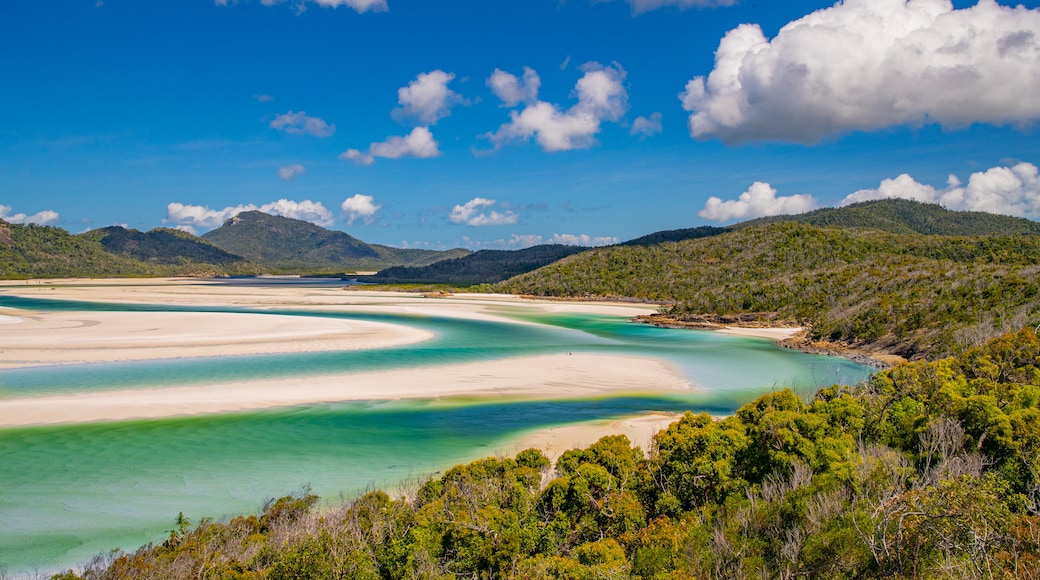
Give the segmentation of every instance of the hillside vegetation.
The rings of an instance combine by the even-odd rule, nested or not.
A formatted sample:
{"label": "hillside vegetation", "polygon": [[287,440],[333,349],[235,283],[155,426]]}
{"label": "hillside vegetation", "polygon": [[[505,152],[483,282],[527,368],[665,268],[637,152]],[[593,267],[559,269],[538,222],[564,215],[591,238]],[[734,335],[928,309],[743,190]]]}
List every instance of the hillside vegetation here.
{"label": "hillside vegetation", "polygon": [[[97,236],[73,236],[63,229],[49,226],[9,224],[0,220],[0,279],[124,276],[213,275],[237,273],[250,267],[238,257],[237,261],[213,263],[203,261],[208,257],[204,252],[192,251],[180,256],[174,252],[162,252],[163,258],[145,261],[136,258],[133,251],[109,252]],[[181,245],[191,247],[190,241],[180,240]]]}
{"label": "hillside vegetation", "polygon": [[223,524],[205,520],[194,526],[182,516],[166,541],[131,554],[113,553],[99,557],[80,575],[69,572],[59,579],[190,578],[347,578],[356,579],[457,578],[667,579],[684,578],[1037,578],[1040,572],[1040,342],[1031,328],[1005,336],[953,359],[903,364],[855,387],[834,386],[820,390],[808,404],[787,390],[764,395],[723,420],[689,413],[658,436],[648,459],[623,436],[606,437],[587,449],[564,452],[552,472],[545,456],[533,449],[520,452],[515,459],[489,458],[453,468],[423,484],[411,497],[395,499],[378,490],[334,510],[315,509],[317,498],[306,492],[269,502],[259,515],[239,516]]}
{"label": "hillside vegetation", "polygon": [[379,283],[438,283],[465,286],[502,281],[513,276],[531,271],[554,262],[564,257],[584,251],[588,248],[562,245],[541,245],[513,251],[499,250],[482,250],[462,257],[444,260],[426,266],[416,267],[405,266],[388,268],[372,276],[358,277],[360,281]]}
{"label": "hillside vegetation", "polygon": [[83,238],[97,241],[109,252],[148,263],[173,265],[188,262],[215,264],[237,269],[249,266],[246,260],[240,256],[227,252],[192,234],[169,228],[157,228],[146,232],[114,226],[89,231],[78,235]]}
{"label": "hillside vegetation", "polygon": [[544,296],[631,297],[673,303],[666,313],[679,319],[747,313],[760,320],[796,320],[811,326],[811,338],[896,353],[909,358],[950,354],[1021,325],[1040,322],[1040,237],[1023,235],[965,237],[891,233],[851,228],[826,228],[797,223],[781,223],[743,228],[715,237],[654,245],[594,249],[490,287],[497,291]]}
{"label": "hillside vegetation", "polygon": [[275,270],[294,273],[311,272],[335,273],[362,270],[375,270],[398,265],[424,266],[441,260],[463,256],[470,252],[463,250],[438,251],[415,249],[404,249],[366,243],[341,231],[329,230],[305,221],[270,215],[256,210],[241,213],[225,222],[222,226],[203,235],[203,239],[219,248]]}

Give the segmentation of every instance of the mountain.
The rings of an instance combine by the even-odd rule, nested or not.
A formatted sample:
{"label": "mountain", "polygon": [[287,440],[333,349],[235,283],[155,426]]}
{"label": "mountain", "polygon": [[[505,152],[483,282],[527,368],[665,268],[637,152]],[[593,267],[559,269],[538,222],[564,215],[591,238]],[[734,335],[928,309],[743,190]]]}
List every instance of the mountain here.
{"label": "mountain", "polygon": [[802,223],[824,227],[864,228],[897,233],[915,233],[929,235],[1004,235],[1019,234],[1040,235],[1040,222],[1014,217],[982,212],[950,211],[936,204],[929,204],[900,199],[888,199],[863,202],[839,208],[825,208],[802,214],[767,217],[743,222],[735,225],[730,229],[740,229],[773,223],[788,222]]}
{"label": "mountain", "polygon": [[394,248],[366,243],[343,232],[330,230],[304,221],[272,215],[257,211],[243,212],[228,220],[220,227],[203,235],[202,239],[225,251],[241,256],[252,262],[285,271],[301,271],[344,272],[358,270],[376,270],[398,265],[424,266],[441,260],[468,255],[468,251],[459,249],[444,251]]}
{"label": "mountain", "polygon": [[402,266],[385,269],[372,276],[358,278],[362,281],[385,283],[441,283],[462,286],[499,282],[513,276],[531,271],[556,261],[564,257],[587,250],[583,247],[559,245],[541,245],[513,251],[499,250],[482,250],[463,257],[440,261],[427,266],[417,267]]}
{"label": "mountain", "polygon": [[626,246],[650,246],[668,242],[676,242],[691,239],[696,239],[710,237],[732,231],[730,227],[701,226],[692,228],[659,231],[624,242],[617,245]]}
{"label": "mountain", "polygon": [[192,234],[168,228],[159,228],[144,232],[117,226],[111,226],[89,231],[78,236],[99,242],[108,252],[153,264],[179,264],[190,262],[242,267],[247,264],[245,259],[240,256],[227,252]]}
{"label": "mountain", "polygon": [[743,227],[717,236],[649,246],[619,246],[590,250],[492,286],[494,291],[549,296],[630,297],[671,303],[669,313],[674,319],[697,321],[725,320],[737,315],[766,324],[779,320],[796,320],[811,327],[810,338],[915,358],[949,354],[1011,329],[1040,321],[1040,286],[1036,277],[1040,251],[1040,236],[1015,234],[1000,236],[949,236],[889,233],[872,229],[823,227],[802,223],[775,223]]}

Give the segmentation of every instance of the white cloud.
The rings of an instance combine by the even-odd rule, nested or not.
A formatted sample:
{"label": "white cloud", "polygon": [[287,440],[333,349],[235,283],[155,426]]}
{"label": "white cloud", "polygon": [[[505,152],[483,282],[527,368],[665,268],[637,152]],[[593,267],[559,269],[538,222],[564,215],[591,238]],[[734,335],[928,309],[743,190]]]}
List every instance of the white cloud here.
{"label": "white cloud", "polygon": [[520,215],[510,209],[503,212],[493,211],[483,211],[492,207],[496,204],[496,200],[477,197],[461,205],[455,205],[448,218],[452,223],[476,226],[510,225],[518,222]]}
{"label": "white cloud", "polygon": [[496,132],[487,135],[498,148],[515,141],[526,141],[533,137],[545,151],[552,152],[588,148],[596,143],[595,137],[603,121],[617,122],[628,109],[627,91],[624,85],[626,73],[620,65],[604,66],[594,63],[588,63],[581,68],[585,73],[578,81],[574,90],[579,102],[565,111],[554,104],[537,100],[537,87],[530,82],[538,77],[532,70],[529,81],[525,70],[525,82],[521,84],[514,76],[511,81],[500,73],[497,82],[493,74],[488,83],[505,104],[524,102],[526,106],[520,111],[510,111],[510,122],[502,125]]}
{"label": "white cloud", "polygon": [[558,234],[554,233],[553,237],[551,238],[550,243],[576,246],[600,246],[614,244],[618,243],[618,238],[609,236],[602,236],[594,237],[587,234]]}
{"label": "white cloud", "polygon": [[348,218],[348,225],[352,225],[357,219],[362,219],[365,224],[369,224],[373,222],[375,213],[382,207],[374,203],[374,197],[369,195],[356,194],[353,196],[345,199],[341,204],[341,210],[347,214]]}
{"label": "white cloud", "polygon": [[408,86],[398,89],[398,99],[400,106],[391,113],[395,119],[414,119],[423,125],[433,125],[439,120],[450,115],[452,106],[463,102],[462,97],[448,88],[448,84],[455,78],[454,74],[439,70],[435,70],[428,73],[421,73]]}
{"label": "white cloud", "polygon": [[653,112],[649,118],[640,116],[634,120],[631,131],[633,135],[638,134],[647,137],[662,132],[662,114],[659,112]]}
{"label": "white cloud", "polygon": [[253,204],[234,206],[229,206],[219,210],[213,210],[206,206],[190,205],[173,202],[167,205],[167,217],[164,222],[175,224],[178,229],[190,228],[190,231],[207,230],[220,226],[226,220],[244,211],[252,211],[258,208]]}
{"label": "white cloud", "polygon": [[721,222],[737,219],[747,219],[768,216],[804,213],[817,207],[816,200],[810,195],[803,194],[777,197],[777,191],[767,183],[761,182],[755,182],[749,189],[740,195],[738,199],[725,201],[718,197],[710,197],[698,215],[703,218]]}
{"label": "white cloud", "polygon": [[633,13],[637,14],[665,7],[673,6],[680,9],[697,8],[706,8],[732,6],[737,4],[739,0],[627,0],[632,7]]}
{"label": "white cloud", "polygon": [[264,103],[273,101],[274,97],[270,95],[266,94],[257,94],[252,97],[259,102]]}
{"label": "white cloud", "polygon": [[361,165],[371,165],[377,157],[394,159],[406,157],[425,158],[432,158],[440,155],[437,142],[428,127],[416,127],[407,136],[393,136],[382,142],[371,143],[367,153],[357,149],[349,149],[338,157],[342,160],[349,160]]}
{"label": "white cloud", "polygon": [[292,164],[294,165],[283,166],[279,168],[278,173],[280,178],[285,181],[290,181],[296,178],[296,177],[305,173],[305,167],[300,164]]}
{"label": "white cloud", "polygon": [[1020,124],[1040,117],[1040,34],[1040,10],[1002,6],[991,0],[982,0],[974,7],[955,10],[949,0],[847,0],[786,24],[772,40],[766,39],[759,25],[744,24],[728,32],[720,42],[711,74],[693,78],[680,95],[684,108],[691,113],[688,127],[693,138],[717,137],[724,141],[779,140],[812,143],[826,136],[850,130],[869,131],[891,126],[938,123],[951,128],[975,123]]}
{"label": "white cloud", "polygon": [[535,70],[525,66],[522,80],[512,74],[496,68],[492,75],[487,79],[486,84],[503,103],[503,106],[512,107],[520,103],[531,103],[536,102],[541,80]]}
{"label": "white cloud", "polygon": [[332,136],[335,132],[335,125],[327,123],[320,118],[307,116],[304,111],[298,112],[288,111],[290,112],[279,115],[270,122],[270,127],[295,135],[301,135],[306,134],[317,137],[327,137]]}
{"label": "white cloud", "polygon": [[[345,6],[354,10],[359,13],[372,12],[386,12],[389,8],[386,0],[261,0],[261,4],[267,6],[284,3],[291,2],[297,5],[299,10],[303,10],[307,2],[311,2],[321,7],[336,8],[340,6]],[[221,6],[225,6],[229,4],[229,0],[214,0],[216,5]]]}
{"label": "white cloud", "polygon": [[292,218],[310,222],[325,227],[332,225],[335,221],[332,213],[320,202],[305,200],[298,202],[291,200],[281,199],[258,207],[252,203],[213,210],[206,206],[182,204],[174,202],[167,205],[167,216],[163,223],[173,223],[175,228],[194,233],[200,230],[207,230],[220,226],[227,220],[244,211],[259,211],[273,215]]}
{"label": "white cloud", "polygon": [[301,220],[325,227],[331,226],[335,220],[331,211],[326,208],[322,203],[309,200],[305,200],[298,202],[291,200],[282,199],[263,205],[258,210],[268,214]]}
{"label": "white cloud", "polygon": [[29,224],[46,225],[57,221],[60,217],[58,213],[52,210],[43,210],[34,214],[30,215],[23,213],[11,214],[12,208],[11,206],[0,204],[0,219],[13,224]]}
{"label": "white cloud", "polygon": [[1040,178],[1037,166],[1027,162],[1021,162],[1010,167],[998,166],[971,175],[966,186],[954,175],[949,176],[946,187],[939,189],[918,182],[906,173],[896,178],[883,180],[878,188],[857,191],[842,200],[841,205],[877,199],[900,198],[932,203],[938,203],[949,209],[987,212],[991,213],[1040,219]]}

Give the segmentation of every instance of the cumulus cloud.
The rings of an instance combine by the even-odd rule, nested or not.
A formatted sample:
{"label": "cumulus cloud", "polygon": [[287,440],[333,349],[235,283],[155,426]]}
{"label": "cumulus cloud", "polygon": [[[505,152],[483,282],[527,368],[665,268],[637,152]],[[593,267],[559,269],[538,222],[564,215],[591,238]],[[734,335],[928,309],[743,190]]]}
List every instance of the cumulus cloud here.
{"label": "cumulus cloud", "polygon": [[348,160],[361,165],[372,165],[377,157],[394,159],[406,157],[423,158],[433,158],[440,155],[438,144],[428,127],[416,127],[406,136],[393,136],[382,142],[372,143],[366,152],[356,149],[349,149],[338,157],[342,160]]}
{"label": "cumulus cloud", "polygon": [[1037,166],[1027,162],[1021,162],[1011,166],[999,166],[971,174],[966,185],[954,175],[950,175],[945,188],[937,189],[929,185],[919,183],[907,174],[882,181],[878,188],[857,191],[843,199],[842,205],[877,199],[900,198],[932,203],[938,203],[949,209],[958,210],[978,211],[1036,219],[1040,219],[1040,179]]}
{"label": "cumulus cloud", "polygon": [[448,217],[452,223],[474,226],[484,226],[509,225],[517,223],[519,219],[519,214],[510,210],[500,212],[489,209],[497,204],[496,200],[477,197],[463,204],[454,206]]}
{"label": "cumulus cloud", "polygon": [[296,112],[290,111],[280,115],[270,122],[270,127],[295,135],[301,135],[305,134],[317,137],[327,137],[332,136],[335,132],[335,124],[329,124],[320,118],[307,116],[305,112]]}
{"label": "cumulus cloud", "polygon": [[525,66],[522,79],[512,74],[496,68],[492,74],[485,83],[506,107],[513,107],[521,103],[531,103],[536,102],[541,81],[535,70]]}
{"label": "cumulus cloud", "polygon": [[537,99],[538,76],[533,70],[526,69],[523,82],[510,74],[497,70],[487,82],[505,105],[524,103],[525,107],[520,111],[510,111],[510,123],[503,124],[496,132],[486,135],[497,148],[513,142],[523,142],[533,138],[546,151],[552,152],[588,148],[596,143],[595,137],[603,121],[617,122],[628,110],[627,91],[624,84],[626,73],[620,65],[603,66],[593,62],[581,66],[584,73],[575,86],[578,103],[563,111],[558,105]]}
{"label": "cumulus cloud", "polygon": [[637,117],[634,121],[631,130],[631,134],[635,135],[637,134],[646,137],[662,132],[662,114],[659,112],[653,112],[649,118],[641,116]]}
{"label": "cumulus cloud", "polygon": [[194,233],[201,230],[207,230],[220,226],[228,219],[244,211],[259,211],[273,215],[291,218],[309,222],[326,228],[335,222],[332,212],[321,203],[308,200],[298,201],[280,199],[260,206],[249,204],[226,207],[222,209],[212,209],[207,206],[183,204],[174,202],[167,205],[167,217],[163,222],[174,224],[175,228]]}
{"label": "cumulus cloud", "polygon": [[566,245],[581,246],[600,246],[614,244],[618,243],[618,238],[610,236],[600,236],[594,237],[587,234],[558,234],[554,233],[553,237],[551,238],[550,243]]}
{"label": "cumulus cloud", "polygon": [[771,41],[757,25],[744,24],[728,32],[720,42],[710,75],[693,77],[679,97],[689,113],[689,131],[694,138],[717,137],[726,142],[777,140],[812,143],[826,136],[850,130],[869,131],[891,126],[938,123],[951,128],[975,123],[1020,124],[1040,117],[1040,34],[1040,10],[1002,6],[991,0],[982,0],[974,7],[955,10],[949,0],[846,0],[786,24]]}
{"label": "cumulus cloud", "polygon": [[764,182],[755,182],[749,189],[740,195],[738,199],[725,201],[715,196],[709,198],[698,215],[703,218],[721,222],[739,219],[745,219],[786,214],[795,214],[807,212],[817,207],[816,200],[810,195],[777,196],[777,190]]}
{"label": "cumulus cloud", "polygon": [[345,199],[341,204],[341,210],[348,216],[348,225],[352,225],[356,220],[361,219],[365,224],[369,224],[373,223],[375,214],[382,206],[374,204],[374,197],[369,195],[356,194],[353,196]]}
{"label": "cumulus cloud", "polygon": [[7,205],[0,204],[0,219],[13,224],[29,224],[46,225],[57,221],[60,217],[58,213],[52,210],[43,210],[31,215],[23,213],[11,214],[12,207]]}
{"label": "cumulus cloud", "polygon": [[[340,6],[345,6],[354,10],[359,13],[372,12],[384,12],[388,10],[388,5],[386,0],[260,0],[262,5],[269,6],[285,3],[292,3],[296,5],[299,10],[303,10],[308,2],[316,4],[321,7],[336,8]],[[230,3],[229,0],[214,0],[216,5],[221,6],[226,6]],[[237,3],[235,0],[230,1]]]}
{"label": "cumulus cloud", "polygon": [[300,164],[292,164],[294,165],[283,166],[279,168],[278,173],[280,178],[285,181],[290,181],[305,173],[305,167]]}
{"label": "cumulus cloud", "polygon": [[439,70],[435,70],[428,73],[421,73],[405,87],[398,89],[398,101],[400,106],[392,111],[392,116],[397,120],[414,119],[423,125],[433,125],[439,120],[450,115],[452,106],[464,102],[461,96],[448,88],[448,84],[455,78],[454,74]]}

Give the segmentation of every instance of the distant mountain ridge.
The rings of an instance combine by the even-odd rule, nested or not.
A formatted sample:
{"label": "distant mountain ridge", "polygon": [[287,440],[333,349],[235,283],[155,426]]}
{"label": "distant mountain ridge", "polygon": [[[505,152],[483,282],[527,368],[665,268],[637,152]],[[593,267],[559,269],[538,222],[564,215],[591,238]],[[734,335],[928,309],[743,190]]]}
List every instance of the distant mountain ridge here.
{"label": "distant mountain ridge", "polygon": [[366,243],[344,232],[326,229],[308,222],[254,211],[240,213],[225,222],[222,226],[203,235],[202,239],[225,251],[278,270],[298,272],[302,270],[330,272],[348,272],[358,270],[377,270],[398,265],[424,266],[442,260],[468,255],[470,251],[460,249],[441,251],[417,249],[404,249]]}
{"label": "distant mountain ridge", "polygon": [[518,250],[481,250],[463,257],[440,261],[430,265],[419,267],[395,267],[382,270],[373,276],[359,277],[360,281],[383,283],[439,283],[469,286],[484,283],[494,283],[547,265],[567,256],[584,251],[589,248],[560,245],[540,245]]}
{"label": "distant mountain ridge", "polygon": [[914,233],[928,235],[960,236],[969,235],[1006,235],[1019,234],[1040,235],[1040,222],[1014,217],[984,212],[956,211],[948,210],[937,204],[931,204],[901,199],[887,199],[862,202],[842,207],[824,208],[801,214],[777,216],[754,219],[733,225],[729,229],[742,229],[767,224],[785,222],[803,223],[823,227],[861,228],[872,229],[894,233]]}

